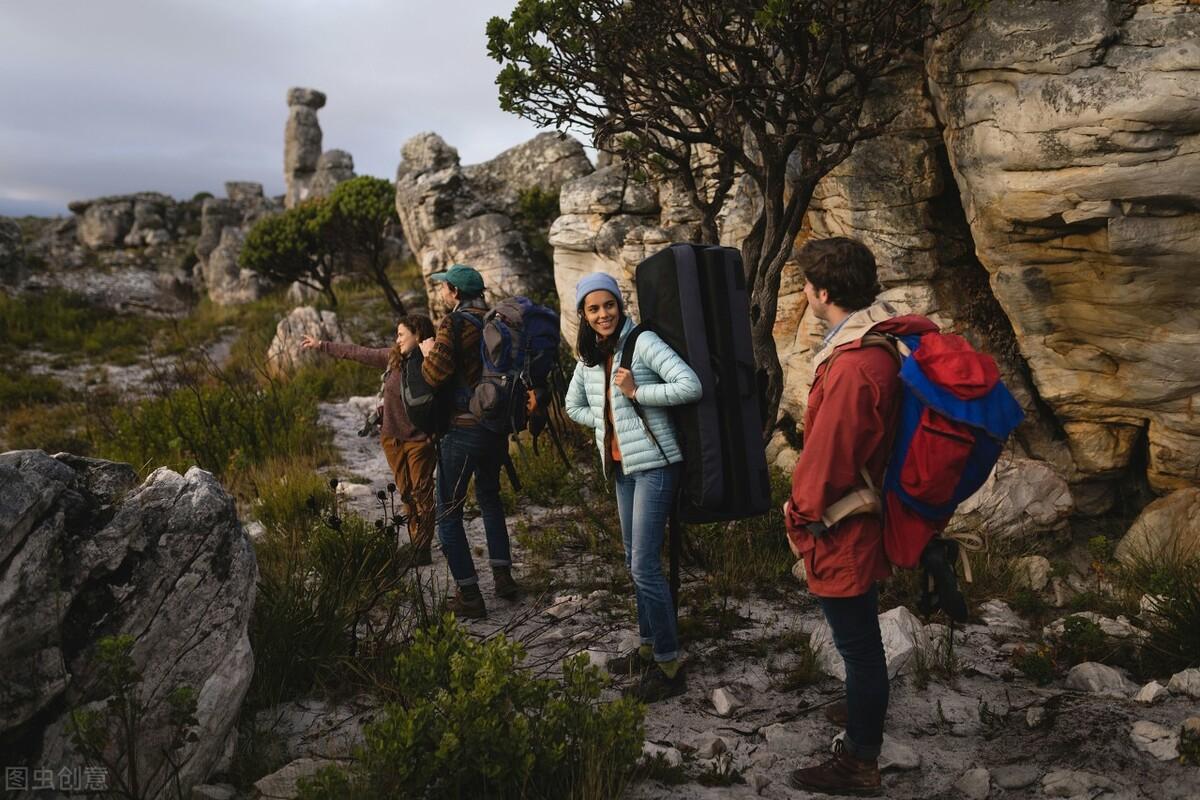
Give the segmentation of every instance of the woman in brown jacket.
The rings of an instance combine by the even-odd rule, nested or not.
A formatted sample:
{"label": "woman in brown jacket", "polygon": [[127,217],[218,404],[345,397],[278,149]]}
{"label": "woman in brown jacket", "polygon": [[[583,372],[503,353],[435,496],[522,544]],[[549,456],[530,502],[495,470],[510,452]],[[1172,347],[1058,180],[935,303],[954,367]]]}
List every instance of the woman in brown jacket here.
{"label": "woman in brown jacket", "polygon": [[395,344],[389,348],[370,348],[357,345],[318,340],[311,336],[304,336],[300,345],[306,349],[316,349],[336,358],[352,360],[370,366],[384,369],[381,444],[394,477],[394,482],[405,508],[410,539],[414,548],[414,565],[430,565],[435,516],[434,488],[435,448],[428,435],[414,427],[408,417],[402,397],[401,368],[403,362],[422,340],[435,336],[431,319],[422,315],[409,315],[402,318],[397,325]]}

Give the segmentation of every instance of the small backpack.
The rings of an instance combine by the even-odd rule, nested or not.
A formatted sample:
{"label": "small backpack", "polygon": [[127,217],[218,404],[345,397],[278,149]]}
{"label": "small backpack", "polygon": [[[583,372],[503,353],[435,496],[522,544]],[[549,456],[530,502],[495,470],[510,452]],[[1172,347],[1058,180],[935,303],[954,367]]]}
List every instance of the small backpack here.
{"label": "small backpack", "polygon": [[439,392],[427,383],[422,373],[423,355],[419,348],[415,348],[404,361],[401,367],[401,379],[402,397],[406,413],[412,425],[419,430],[430,435],[440,435],[448,429],[449,416],[446,412],[448,404],[438,402]]}
{"label": "small backpack", "polygon": [[[507,435],[530,428],[535,434],[544,424],[550,405],[546,400],[555,371],[559,369],[560,330],[558,313],[519,295],[500,301],[480,320],[465,314],[481,331],[480,343],[482,374],[472,393],[469,405],[470,412],[489,430]],[[539,400],[531,420],[526,403],[529,390],[539,395]]]}
{"label": "small backpack", "polygon": [[[1002,381],[993,357],[976,351],[961,336],[933,331],[928,333],[887,337],[900,357],[901,403],[892,451],[883,484],[884,544],[889,561],[901,568],[916,568],[925,545],[945,527],[957,507],[984,484],[1001,454],[1005,441],[1025,416],[1023,410]],[[864,345],[879,344],[884,337],[874,333],[864,337]]]}

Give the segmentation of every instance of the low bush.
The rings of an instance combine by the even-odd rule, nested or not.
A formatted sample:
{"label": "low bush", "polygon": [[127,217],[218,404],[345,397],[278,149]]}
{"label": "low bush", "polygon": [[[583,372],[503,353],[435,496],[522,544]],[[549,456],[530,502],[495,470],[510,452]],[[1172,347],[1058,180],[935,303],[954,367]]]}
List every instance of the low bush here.
{"label": "low bush", "polygon": [[396,658],[391,680],[398,696],[365,731],[365,743],[350,769],[328,768],[311,781],[302,783],[301,798],[308,800],[395,797],[451,798],[474,797],[521,798],[612,798],[620,795],[640,755],[643,738],[642,706],[627,698],[605,704],[599,698],[606,681],[583,655],[564,661],[562,681],[535,678],[522,668],[523,647],[500,636],[479,642],[447,615],[434,629],[416,632],[411,645]]}
{"label": "low bush", "polygon": [[21,406],[54,403],[64,400],[67,393],[65,387],[56,379],[50,375],[24,373],[0,369],[0,411],[10,411]]}
{"label": "low bush", "polygon": [[12,355],[24,350],[35,349],[60,354],[73,362],[91,357],[102,357],[108,363],[121,364],[133,363],[144,350],[152,335],[167,324],[163,321],[134,316],[125,316],[94,306],[80,295],[56,289],[43,292],[11,296],[0,292],[0,350]]}
{"label": "low bush", "polygon": [[1127,593],[1137,598],[1146,597],[1149,609],[1140,616],[1150,635],[1143,647],[1144,672],[1153,675],[1166,675],[1186,668],[1200,666],[1200,557],[1170,552],[1151,557],[1134,556],[1118,569],[1118,581]]}

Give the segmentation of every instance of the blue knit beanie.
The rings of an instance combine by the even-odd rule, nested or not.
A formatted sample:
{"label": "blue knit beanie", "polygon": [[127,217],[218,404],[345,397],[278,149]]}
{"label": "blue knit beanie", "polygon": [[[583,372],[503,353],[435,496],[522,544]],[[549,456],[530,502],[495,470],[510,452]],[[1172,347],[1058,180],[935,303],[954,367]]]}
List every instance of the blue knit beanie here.
{"label": "blue knit beanie", "polygon": [[619,288],[614,278],[606,273],[600,272],[594,272],[583,277],[578,283],[576,289],[576,308],[581,307],[585,297],[593,291],[602,290],[610,292],[616,298],[620,310],[623,311],[623,299]]}

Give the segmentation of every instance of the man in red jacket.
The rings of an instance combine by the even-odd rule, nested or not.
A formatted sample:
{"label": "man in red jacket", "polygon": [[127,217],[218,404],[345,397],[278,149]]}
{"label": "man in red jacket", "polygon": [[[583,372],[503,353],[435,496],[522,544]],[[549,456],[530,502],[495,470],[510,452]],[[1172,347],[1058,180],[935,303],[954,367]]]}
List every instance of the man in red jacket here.
{"label": "man in red jacket", "polygon": [[879,339],[862,339],[869,330],[912,334],[929,321],[914,317],[898,318],[888,304],[874,302],[880,290],[874,257],[866,247],[851,239],[839,237],[808,242],[797,257],[806,277],[804,290],[813,314],[830,328],[814,358],[814,376],[804,420],[804,447],[793,474],[791,494],[785,512],[789,542],[796,556],[803,558],[809,589],[818,598],[846,668],[846,735],[829,760],[817,766],[795,770],[789,778],[794,787],[812,792],[877,795],[882,788],[877,764],[890,687],[878,620],[877,581],[891,574],[883,543],[879,513],[860,513],[835,522],[828,513],[831,506],[857,489],[881,487],[899,411],[900,391],[897,356],[891,347],[873,346]]}

